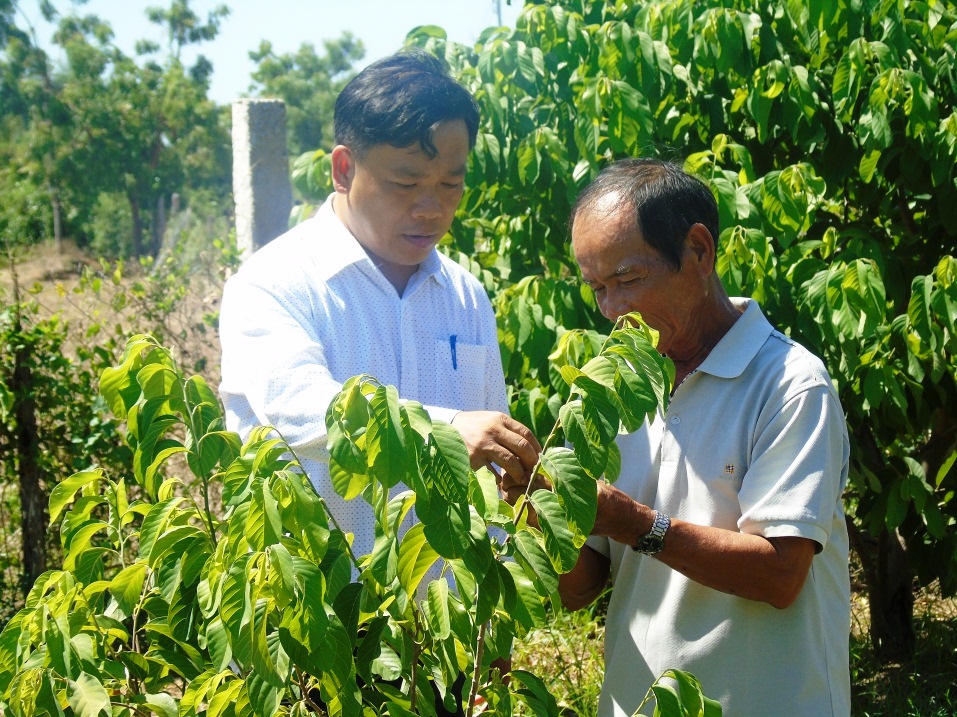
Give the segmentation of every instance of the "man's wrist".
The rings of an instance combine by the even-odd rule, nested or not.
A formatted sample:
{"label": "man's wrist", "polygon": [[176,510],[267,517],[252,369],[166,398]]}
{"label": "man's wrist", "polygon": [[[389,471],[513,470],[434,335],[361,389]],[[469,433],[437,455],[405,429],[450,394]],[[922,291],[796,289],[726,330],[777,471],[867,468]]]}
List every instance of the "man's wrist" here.
{"label": "man's wrist", "polygon": [[651,556],[657,555],[663,549],[665,537],[670,527],[671,521],[670,517],[663,513],[655,510],[654,517],[650,531],[639,538],[637,542],[632,545],[633,550],[639,553]]}

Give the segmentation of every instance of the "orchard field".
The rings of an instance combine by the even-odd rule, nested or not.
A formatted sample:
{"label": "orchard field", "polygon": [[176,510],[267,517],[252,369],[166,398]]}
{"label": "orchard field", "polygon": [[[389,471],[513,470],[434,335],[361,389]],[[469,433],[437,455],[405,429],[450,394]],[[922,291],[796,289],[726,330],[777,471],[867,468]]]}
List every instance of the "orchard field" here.
{"label": "orchard field", "polygon": [[[852,442],[852,470],[845,500],[854,551],[852,650],[855,715],[955,714],[957,551],[957,419],[954,415],[957,318],[957,8],[947,2],[556,1],[526,3],[516,29],[491,28],[470,48],[447,43],[440,27],[417,27],[407,39],[440,55],[480,102],[483,118],[460,210],[442,249],[481,279],[496,307],[512,409],[546,444],[541,467],[557,489],[527,496],[544,519],[541,531],[526,525],[523,508],[501,504],[487,475],[470,472],[455,431],[429,420],[370,378],[350,383],[328,415],[342,492],[374,503],[383,537],[371,556],[355,556],[274,435],[263,432],[244,444],[223,430],[215,385],[217,291],[238,260],[229,247],[229,203],[215,158],[172,143],[163,186],[92,187],[71,180],[83,153],[62,143],[86,141],[49,108],[86,109],[83,91],[149,71],[136,87],[192,78],[196,103],[149,109],[210,132],[198,141],[213,149],[223,142],[214,107],[189,120],[204,94],[201,73],[107,56],[94,24],[71,24],[75,63],[45,86],[34,46],[16,35],[9,2],[0,2],[4,138],[0,153],[17,171],[1,168],[0,230],[7,253],[0,319],[0,479],[3,483],[5,631],[0,635],[0,703],[13,714],[257,714],[315,712],[319,694],[330,714],[417,714],[426,673],[442,685],[460,669],[475,679],[460,696],[470,704],[477,691],[498,714],[592,714],[600,676],[601,605],[584,615],[565,615],[553,603],[555,574],[566,569],[594,517],[594,478],[616,472],[615,427],[632,428],[666,399],[671,374],[647,331],[615,329],[601,318],[570,257],[565,220],[577,192],[611,159],[654,155],[678,160],[713,187],[721,213],[719,271],[732,293],[758,298],[774,324],[824,358],[844,405]],[[302,217],[328,192],[328,146],[304,148],[292,169]],[[155,195],[183,190],[191,215],[168,241]],[[329,44],[326,92],[348,76],[353,51]],[[516,670],[506,686],[487,667],[515,642]],[[414,506],[424,528],[400,540],[389,526]],[[458,590],[422,578],[436,560],[448,566]],[[682,674],[682,701],[701,699],[691,678]],[[52,243],[63,232],[85,246],[66,260],[69,242]],[[401,481],[414,493],[390,502],[387,489]],[[490,523],[507,531],[504,543],[486,539]],[[70,122],[102,122],[74,111]],[[106,57],[93,77],[88,63]]]}

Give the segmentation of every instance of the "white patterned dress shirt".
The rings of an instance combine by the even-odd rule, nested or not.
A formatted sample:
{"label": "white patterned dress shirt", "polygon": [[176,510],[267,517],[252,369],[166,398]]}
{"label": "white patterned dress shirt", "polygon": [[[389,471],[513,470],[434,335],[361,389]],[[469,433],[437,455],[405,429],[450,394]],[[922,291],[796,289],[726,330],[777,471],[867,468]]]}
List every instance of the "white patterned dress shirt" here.
{"label": "white patterned dress shirt", "polygon": [[434,250],[418,269],[401,298],[336,215],[329,200],[316,215],[257,251],[226,284],[221,308],[222,378],[220,389],[228,428],[246,436],[255,425],[275,426],[301,459],[306,472],[342,528],[355,534],[354,551],[357,557],[372,551],[374,537],[372,509],[360,499],[344,502],[334,491],[329,478],[325,420],[326,409],[347,378],[365,373],[397,388],[401,398],[422,402],[433,418],[450,422],[459,410],[508,410],[494,311],[481,284],[466,270]]}

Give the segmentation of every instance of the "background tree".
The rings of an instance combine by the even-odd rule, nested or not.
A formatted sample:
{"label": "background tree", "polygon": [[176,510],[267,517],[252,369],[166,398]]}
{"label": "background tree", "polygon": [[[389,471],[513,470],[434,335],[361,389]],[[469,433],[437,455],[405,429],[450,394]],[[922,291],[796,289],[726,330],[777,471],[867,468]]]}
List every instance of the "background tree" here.
{"label": "background tree", "polygon": [[323,53],[318,55],[312,43],[303,43],[297,52],[277,55],[269,41],[262,41],[258,50],[248,53],[257,66],[252,75],[254,83],[250,88],[251,93],[259,97],[281,99],[286,103],[288,148],[292,157],[332,142],[332,126],[334,102],[340,90],[354,74],[354,65],[365,56],[364,44],[347,31],[339,39],[323,41]]}
{"label": "background tree", "polygon": [[63,64],[54,68],[32,34],[17,30],[10,11],[4,17],[6,42],[0,64],[0,96],[4,97],[0,120],[9,132],[0,150],[11,159],[11,165],[0,177],[7,186],[26,194],[45,193],[53,221],[52,233],[59,238],[65,231],[83,244],[93,240],[96,215],[106,201],[115,223],[116,204],[110,197],[123,198],[130,236],[117,246],[99,246],[106,253],[138,255],[156,251],[162,228],[160,205],[174,192],[187,193],[189,189],[210,188],[225,197],[229,190],[229,160],[227,135],[218,110],[207,98],[211,65],[201,55],[193,67],[185,68],[178,58],[183,44],[213,38],[226,8],[214,10],[205,23],[200,23],[184,0],[175,0],[168,10],[151,9],[151,19],[168,27],[168,55],[161,63],[148,57],[157,51],[156,46],[140,42],[141,60],[128,57],[113,44],[111,27],[94,16],[58,15],[51,3],[42,4],[46,19],[59,21],[52,42],[65,53]]}

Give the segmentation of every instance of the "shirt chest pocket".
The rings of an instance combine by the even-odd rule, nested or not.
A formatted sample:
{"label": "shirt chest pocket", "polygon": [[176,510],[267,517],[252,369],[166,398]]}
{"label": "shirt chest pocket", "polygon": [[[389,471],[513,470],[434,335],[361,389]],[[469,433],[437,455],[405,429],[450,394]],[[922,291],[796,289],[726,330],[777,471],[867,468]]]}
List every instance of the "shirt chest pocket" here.
{"label": "shirt chest pocket", "polygon": [[433,389],[435,405],[469,411],[486,409],[486,379],[485,372],[487,347],[483,345],[468,344],[452,340],[439,340],[434,342],[435,359],[437,370],[432,377],[422,377],[422,380],[435,382]]}

